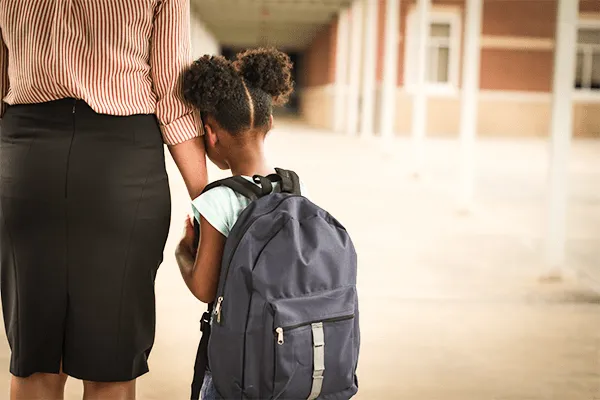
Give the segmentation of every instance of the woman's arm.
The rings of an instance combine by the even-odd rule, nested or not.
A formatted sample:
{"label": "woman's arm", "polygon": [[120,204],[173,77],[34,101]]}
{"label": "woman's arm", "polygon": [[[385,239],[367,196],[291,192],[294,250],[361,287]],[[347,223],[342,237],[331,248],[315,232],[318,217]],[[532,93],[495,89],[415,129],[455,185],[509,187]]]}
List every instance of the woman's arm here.
{"label": "woman's arm", "polygon": [[190,290],[201,302],[208,303],[214,301],[216,295],[220,272],[222,257],[226,240],[225,236],[219,232],[202,217],[200,219],[200,228],[201,236],[197,251],[194,249],[193,242],[194,232],[192,222],[187,218],[184,236],[176,250],[176,257],[183,279]]}
{"label": "woman's arm", "polygon": [[0,117],[1,119],[7,106],[3,101],[4,97],[7,95],[9,87],[8,72],[8,50],[0,34]]}
{"label": "woman's arm", "polygon": [[181,174],[188,190],[190,196],[193,200],[200,195],[206,185],[208,180],[206,166],[206,161],[204,143],[202,137],[198,137],[176,145],[171,145],[167,147]]}
{"label": "woman's arm", "polygon": [[205,154],[203,143],[201,137],[202,129],[198,113],[184,101],[182,86],[182,74],[191,62],[190,25],[190,17],[189,0],[161,0],[155,13],[150,55],[151,76],[155,93],[157,97],[156,114],[159,121],[165,142],[169,147],[170,152],[184,180],[191,198],[197,197],[205,186],[207,181]]}

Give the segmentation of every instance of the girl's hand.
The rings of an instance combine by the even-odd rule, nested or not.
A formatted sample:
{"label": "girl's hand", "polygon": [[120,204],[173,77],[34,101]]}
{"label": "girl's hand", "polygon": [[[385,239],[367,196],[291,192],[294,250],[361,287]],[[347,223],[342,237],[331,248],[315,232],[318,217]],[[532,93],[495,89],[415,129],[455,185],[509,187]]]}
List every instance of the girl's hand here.
{"label": "girl's hand", "polygon": [[200,217],[200,226],[201,237],[197,250],[194,240],[194,227],[192,222],[189,218],[186,220],[183,237],[177,247],[176,254],[176,259],[178,264],[183,278],[190,291],[201,301],[207,303],[214,301],[217,289],[223,252],[226,240],[226,237],[214,228],[205,218]]}
{"label": "girl's hand", "polygon": [[189,215],[186,219],[185,223],[183,236],[177,248],[177,252],[182,255],[195,259],[197,250],[194,238],[195,240],[194,226],[191,218]]}

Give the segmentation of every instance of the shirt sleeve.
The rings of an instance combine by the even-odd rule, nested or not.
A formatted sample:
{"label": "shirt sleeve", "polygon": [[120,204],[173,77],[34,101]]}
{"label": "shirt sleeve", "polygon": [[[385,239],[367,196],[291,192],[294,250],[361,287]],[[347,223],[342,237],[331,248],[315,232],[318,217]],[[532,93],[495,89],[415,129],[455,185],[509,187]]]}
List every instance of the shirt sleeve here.
{"label": "shirt sleeve", "polygon": [[190,15],[189,0],[161,0],[155,13],[150,62],[154,90],[157,97],[156,115],[160,124],[165,144],[174,145],[201,136],[199,113],[186,103],[183,97],[182,74],[191,61],[190,24]]}
{"label": "shirt sleeve", "polygon": [[310,198],[309,192],[307,188],[303,182],[301,180],[300,184],[300,188],[301,194],[303,197]]}
{"label": "shirt sleeve", "polygon": [[9,86],[8,73],[8,50],[0,33],[0,119],[3,116],[6,109],[6,104],[3,100],[8,93]]}
{"label": "shirt sleeve", "polygon": [[237,210],[231,200],[235,195],[232,190],[226,187],[216,187],[204,193],[192,201],[192,206],[195,218],[199,221],[200,215],[204,217],[209,224],[227,238],[233,226],[233,222],[235,219]]}

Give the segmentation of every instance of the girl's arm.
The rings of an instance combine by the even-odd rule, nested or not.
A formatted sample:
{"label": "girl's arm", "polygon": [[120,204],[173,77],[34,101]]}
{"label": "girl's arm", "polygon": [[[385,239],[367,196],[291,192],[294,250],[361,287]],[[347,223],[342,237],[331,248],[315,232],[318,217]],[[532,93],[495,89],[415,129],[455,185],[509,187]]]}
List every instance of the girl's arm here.
{"label": "girl's arm", "polygon": [[194,233],[192,222],[187,218],[184,236],[177,248],[176,253],[176,257],[183,279],[190,290],[201,302],[208,303],[214,301],[216,294],[220,272],[220,267],[226,239],[224,235],[219,232],[202,217],[200,219],[200,229],[201,235],[197,252],[195,251],[193,243]]}

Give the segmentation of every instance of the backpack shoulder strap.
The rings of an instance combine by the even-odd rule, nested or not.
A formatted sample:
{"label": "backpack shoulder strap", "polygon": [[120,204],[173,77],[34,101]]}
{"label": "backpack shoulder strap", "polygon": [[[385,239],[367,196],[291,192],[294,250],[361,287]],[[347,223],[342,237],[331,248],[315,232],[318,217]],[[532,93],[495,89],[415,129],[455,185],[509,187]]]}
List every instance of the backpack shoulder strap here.
{"label": "backpack shoulder strap", "polygon": [[[211,330],[210,323],[213,307],[213,303],[209,303],[207,311],[202,316],[200,327],[202,334],[198,348],[195,361],[193,378],[191,386],[191,400],[199,400],[206,370],[208,366],[208,342]],[[225,186],[253,201],[261,197],[265,194],[265,182],[261,181],[263,188],[259,187],[241,176],[235,176],[216,181],[206,186],[202,193],[206,192],[217,187]],[[194,217],[194,230],[195,236],[194,241],[197,248],[200,235],[200,227],[198,222]],[[269,182],[269,192],[271,186]]]}
{"label": "backpack shoulder strap", "polygon": [[[212,189],[223,186],[227,187],[253,201],[264,195],[263,189],[259,187],[240,176],[234,176],[213,182],[206,186],[202,192],[205,193]],[[194,242],[195,246],[198,246],[200,234],[200,227],[198,222],[194,217],[194,225],[193,223],[195,237]]]}
{"label": "backpack shoulder strap", "polygon": [[225,186],[242,195],[253,201],[257,199],[262,196],[263,192],[261,188],[254,184],[250,182],[246,179],[240,176],[235,176],[223,179],[214,182],[206,186],[202,193],[206,192],[217,187]]}
{"label": "backpack shoulder strap", "polygon": [[298,195],[301,195],[301,188],[299,176],[293,171],[279,168],[274,168],[281,180],[281,191],[287,193]]}
{"label": "backpack shoulder strap", "polygon": [[213,308],[213,303],[208,304],[208,310],[203,314],[200,323],[200,329],[202,333],[201,339],[198,348],[194,366],[193,380],[191,386],[191,400],[200,400],[200,394],[204,379],[205,373],[208,367],[208,342],[210,335],[210,321]]}

